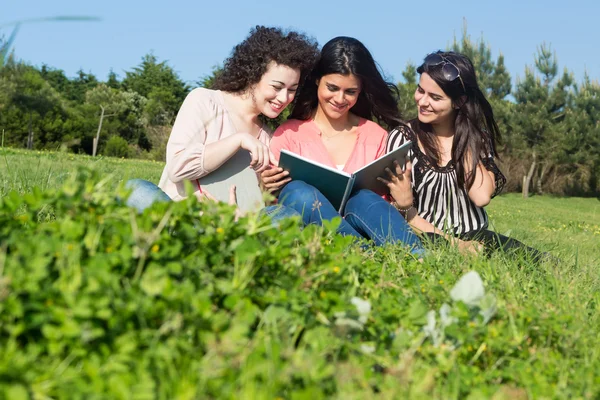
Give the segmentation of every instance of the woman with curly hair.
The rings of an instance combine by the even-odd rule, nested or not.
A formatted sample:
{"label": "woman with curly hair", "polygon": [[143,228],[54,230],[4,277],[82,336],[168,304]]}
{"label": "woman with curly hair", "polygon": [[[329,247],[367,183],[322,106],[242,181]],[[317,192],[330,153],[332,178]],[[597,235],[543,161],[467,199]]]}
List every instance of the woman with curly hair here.
{"label": "woman with curly hair", "polygon": [[[376,122],[390,128],[402,122],[397,106],[397,88],[384,80],[370,52],[359,40],[348,37],[337,37],[325,44],[319,60],[294,104],[290,119],[277,129],[271,142],[271,150],[278,159],[282,148],[339,170],[352,173],[386,153],[387,131]],[[362,190],[351,196],[341,216],[318,189],[302,181],[289,181],[282,168],[271,168],[262,173],[263,184],[272,191],[282,189],[278,197],[280,204],[294,209],[301,214],[305,224],[320,224],[324,221],[343,216],[337,233],[373,240],[377,244],[402,242],[410,247],[413,254],[420,255],[423,251],[419,240],[399,213],[379,195],[367,190]]]}
{"label": "woman with curly hair", "polygon": [[293,31],[285,32],[278,28],[256,26],[246,39],[235,47],[217,77],[213,89],[199,88],[189,92],[178,113],[167,146],[166,163],[158,188],[149,182],[137,180],[128,182],[128,186],[134,190],[127,203],[141,211],[157,200],[180,200],[186,197],[185,181],[191,182],[196,196],[201,200],[206,197],[199,180],[217,170],[241,149],[247,150],[251,157],[250,166],[258,173],[264,171],[273,159],[268,147],[271,133],[258,116],[276,118],[294,98],[305,76],[314,64],[318,55],[317,44],[302,34]]}

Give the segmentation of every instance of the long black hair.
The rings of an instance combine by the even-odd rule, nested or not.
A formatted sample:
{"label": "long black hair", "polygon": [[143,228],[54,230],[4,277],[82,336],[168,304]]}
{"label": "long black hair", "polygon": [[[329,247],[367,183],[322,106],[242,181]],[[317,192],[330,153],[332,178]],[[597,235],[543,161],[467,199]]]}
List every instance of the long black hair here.
{"label": "long black hair", "polygon": [[336,37],[328,42],[323,46],[319,60],[304,84],[294,102],[290,118],[302,120],[306,120],[311,118],[318,105],[317,88],[317,81],[326,75],[332,74],[349,75],[354,75],[361,81],[361,90],[356,103],[349,111],[360,117],[385,124],[389,129],[403,122],[397,105],[398,89],[394,84],[385,81],[368,49],[357,39],[349,37]]}
{"label": "long black hair", "polygon": [[[436,53],[459,69],[460,77],[450,81],[446,78],[442,69],[446,63],[431,65],[424,63],[416,69],[419,74],[426,72],[440,87],[451,100],[453,107],[457,108],[454,124],[454,135],[452,149],[452,158],[455,167],[458,185],[469,190],[473,184],[477,165],[483,159],[489,157],[498,157],[496,145],[500,140],[500,132],[494,117],[492,107],[479,87],[477,82],[475,69],[470,59],[461,53],[439,51]],[[439,165],[440,154],[435,136],[430,125],[421,123],[417,118],[412,125],[416,132],[425,150],[426,155],[433,161],[434,165]],[[469,174],[464,164],[470,155]]]}

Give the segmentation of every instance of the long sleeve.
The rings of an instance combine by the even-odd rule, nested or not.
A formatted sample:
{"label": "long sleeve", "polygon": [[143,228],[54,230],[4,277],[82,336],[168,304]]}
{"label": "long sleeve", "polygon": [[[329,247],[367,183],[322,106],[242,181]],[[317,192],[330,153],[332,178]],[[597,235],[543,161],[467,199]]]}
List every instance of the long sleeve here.
{"label": "long sleeve", "polygon": [[180,182],[184,180],[192,180],[200,178],[208,173],[204,168],[204,152],[207,136],[207,126],[214,122],[216,115],[214,107],[210,107],[210,100],[204,91],[198,89],[191,92],[184,101],[179,111],[167,144],[166,167],[169,179],[173,182]]}

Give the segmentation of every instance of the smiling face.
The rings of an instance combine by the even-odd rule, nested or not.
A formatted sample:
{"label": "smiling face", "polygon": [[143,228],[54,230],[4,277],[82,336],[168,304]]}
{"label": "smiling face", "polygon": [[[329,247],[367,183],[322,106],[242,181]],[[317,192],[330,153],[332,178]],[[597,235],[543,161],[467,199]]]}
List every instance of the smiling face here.
{"label": "smiling face", "polygon": [[418,118],[420,122],[433,125],[446,125],[451,124],[454,120],[456,115],[456,111],[451,100],[434,80],[424,71],[420,77],[419,83],[415,92],[414,98],[418,108]]}
{"label": "smiling face", "polygon": [[318,82],[317,96],[318,98],[318,112],[325,114],[327,118],[336,120],[342,118],[347,117],[349,111],[356,103],[360,94],[361,86],[360,80],[354,75],[329,74],[322,77]]}
{"label": "smiling face", "polygon": [[299,84],[300,76],[300,71],[289,67],[271,62],[259,82],[251,91],[252,98],[257,111],[269,118],[276,118],[294,98]]}

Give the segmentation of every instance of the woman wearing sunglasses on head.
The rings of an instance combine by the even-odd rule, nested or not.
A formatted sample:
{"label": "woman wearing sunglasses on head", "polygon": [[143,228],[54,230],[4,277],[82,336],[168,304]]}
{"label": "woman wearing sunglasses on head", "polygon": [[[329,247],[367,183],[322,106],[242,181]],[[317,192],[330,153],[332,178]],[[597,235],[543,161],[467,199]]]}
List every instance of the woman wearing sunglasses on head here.
{"label": "woman wearing sunglasses on head", "polygon": [[496,194],[500,192],[506,180],[493,159],[497,157],[496,144],[500,136],[491,106],[478,86],[472,61],[464,55],[452,52],[436,52],[427,56],[417,71],[421,76],[414,96],[418,109],[418,118],[410,123],[410,127],[400,126],[390,132],[388,139],[388,151],[393,150],[409,140],[413,142],[409,156],[411,162],[403,172],[399,167],[382,180],[387,184],[394,199],[394,204],[416,230],[422,232],[434,242],[440,240],[456,241],[461,250],[475,252],[502,248],[506,250],[523,249],[537,260],[543,254],[515,240],[488,230],[488,217],[484,208]]}
{"label": "woman wearing sunglasses on head", "polygon": [[[270,148],[277,159],[283,149],[351,174],[386,153],[387,131],[372,120],[376,120],[388,127],[396,126],[401,121],[396,101],[396,87],[383,79],[368,49],[359,40],[348,37],[336,37],[324,45],[319,61],[307,80],[294,104],[290,119],[276,130]],[[373,192],[362,190],[352,196],[347,203],[338,233],[371,239],[377,244],[401,242],[409,246],[413,255],[422,255],[423,249],[420,242],[401,215],[385,200]],[[341,216],[319,190],[301,181],[290,181],[280,167],[274,167],[262,173],[263,184],[272,191],[282,189],[279,195],[279,203],[300,213],[305,224],[321,224],[323,220],[330,220]]]}

